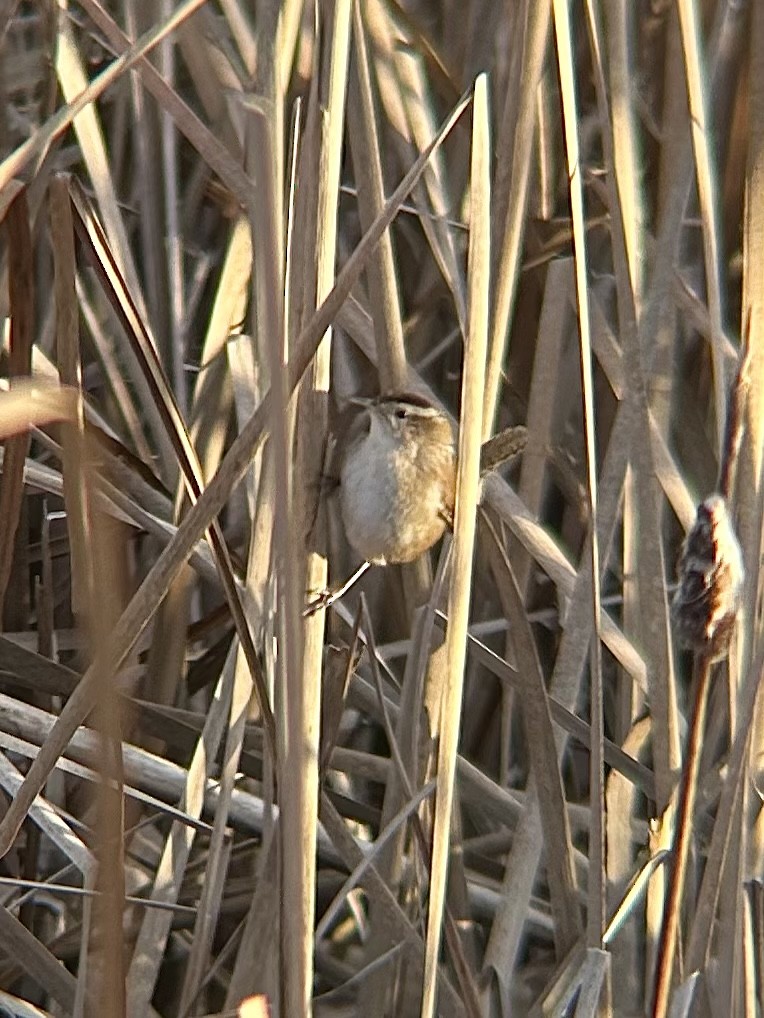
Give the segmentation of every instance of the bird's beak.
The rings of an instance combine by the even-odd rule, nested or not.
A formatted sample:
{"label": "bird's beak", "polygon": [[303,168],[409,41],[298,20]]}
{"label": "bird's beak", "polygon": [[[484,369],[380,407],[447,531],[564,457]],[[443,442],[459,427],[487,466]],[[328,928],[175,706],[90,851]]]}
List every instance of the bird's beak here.
{"label": "bird's beak", "polygon": [[349,398],[348,402],[352,405],[367,408],[371,406],[374,401],[372,398],[366,397],[354,396]]}

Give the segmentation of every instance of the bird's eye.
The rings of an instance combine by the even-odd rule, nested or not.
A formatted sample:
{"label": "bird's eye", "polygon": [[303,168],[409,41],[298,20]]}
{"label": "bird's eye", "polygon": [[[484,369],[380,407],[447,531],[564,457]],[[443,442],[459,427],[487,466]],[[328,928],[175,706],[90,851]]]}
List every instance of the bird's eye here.
{"label": "bird's eye", "polygon": [[403,420],[407,418],[407,413],[406,408],[400,407],[395,410],[395,415],[399,420]]}

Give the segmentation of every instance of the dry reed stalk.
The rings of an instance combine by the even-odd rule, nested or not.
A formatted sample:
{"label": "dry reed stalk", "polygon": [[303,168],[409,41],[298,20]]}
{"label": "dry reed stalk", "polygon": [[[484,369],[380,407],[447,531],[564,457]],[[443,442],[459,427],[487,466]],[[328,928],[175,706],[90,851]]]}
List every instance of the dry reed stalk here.
{"label": "dry reed stalk", "polygon": [[[0,216],[0,298],[8,391],[0,393],[3,630],[0,645],[0,825],[1,1000],[83,1014],[96,997],[103,1013],[236,1014],[245,997],[276,1014],[415,1014],[434,1005],[445,1015],[514,1013],[642,1013],[652,1000],[660,925],[681,945],[682,968],[661,967],[666,1005],[684,1013],[752,1014],[761,1004],[761,739],[759,586],[762,509],[760,185],[762,15],[759,3],[651,5],[586,0],[577,19],[559,2],[276,3],[7,3],[0,14]],[[484,479],[470,591],[442,613],[450,543],[411,570],[374,570],[319,617],[303,622],[304,588],[352,571],[323,450],[348,394],[400,388],[427,394],[449,412],[457,406],[474,292],[489,323],[485,409],[465,422],[484,439],[522,422],[529,432],[519,473],[509,464]],[[735,506],[746,576],[736,650],[711,691],[697,793],[680,823],[674,808],[686,674],[669,615],[676,552],[715,476],[739,323],[751,323],[750,387]],[[488,73],[496,144],[486,211],[470,194],[470,140],[457,99]],[[693,870],[666,912],[667,861],[678,821]],[[489,218],[493,257],[479,275],[466,244],[477,215]],[[271,710],[280,732],[274,761],[266,730]],[[437,779],[437,842],[426,843]],[[254,674],[263,711],[250,706]]]}

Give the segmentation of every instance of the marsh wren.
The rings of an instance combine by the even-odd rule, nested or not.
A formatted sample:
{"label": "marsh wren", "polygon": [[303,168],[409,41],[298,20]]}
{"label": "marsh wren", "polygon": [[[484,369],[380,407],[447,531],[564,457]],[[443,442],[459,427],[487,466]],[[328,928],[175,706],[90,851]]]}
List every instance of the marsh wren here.
{"label": "marsh wren", "polygon": [[[449,417],[420,395],[405,393],[351,401],[365,408],[358,414],[341,445],[340,502],[347,538],[364,562],[343,584],[320,592],[306,607],[303,615],[310,616],[341,598],[370,566],[411,562],[432,547],[453,522],[456,478],[456,436]],[[524,426],[509,427],[481,446],[481,475],[498,468],[524,450],[527,436]]]}
{"label": "marsh wren", "polygon": [[456,454],[454,429],[448,417],[427,400],[414,393],[384,395],[371,400],[356,400],[363,408],[351,426],[343,452],[340,476],[340,500],[343,519],[349,543],[368,562],[380,565],[411,562],[433,546],[452,522],[455,496]]}

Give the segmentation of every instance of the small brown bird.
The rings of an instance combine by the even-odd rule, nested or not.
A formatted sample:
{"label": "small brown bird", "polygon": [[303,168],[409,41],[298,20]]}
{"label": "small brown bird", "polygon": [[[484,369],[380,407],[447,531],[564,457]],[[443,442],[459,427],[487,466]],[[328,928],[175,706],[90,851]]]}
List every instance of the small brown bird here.
{"label": "small brown bird", "polygon": [[[343,584],[320,592],[305,608],[304,615],[310,616],[341,598],[370,566],[405,563],[416,559],[435,544],[447,527],[453,526],[457,454],[454,428],[448,416],[422,396],[405,393],[351,401],[362,406],[340,447],[339,497],[347,538],[364,562]],[[526,428],[513,425],[487,441],[481,449],[481,475],[496,469],[522,452],[526,444]]]}
{"label": "small brown bird", "polygon": [[413,561],[435,544],[453,519],[456,469],[455,434],[449,418],[427,400],[414,393],[384,395],[372,400],[356,400],[364,408],[351,427],[343,454],[340,476],[340,497],[342,514],[349,543],[367,562],[383,565]]}

